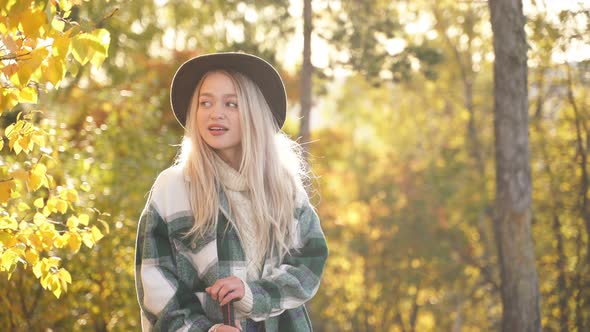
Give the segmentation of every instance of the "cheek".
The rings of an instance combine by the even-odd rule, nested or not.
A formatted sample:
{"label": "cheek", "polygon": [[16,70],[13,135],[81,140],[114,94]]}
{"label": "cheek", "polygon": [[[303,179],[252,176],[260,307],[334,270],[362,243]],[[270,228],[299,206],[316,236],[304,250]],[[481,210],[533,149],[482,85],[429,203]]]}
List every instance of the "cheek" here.
{"label": "cheek", "polygon": [[195,116],[195,120],[194,127],[195,135],[200,137],[203,138],[206,133],[207,129],[206,126],[207,126],[204,118],[201,113],[197,113],[197,116]]}
{"label": "cheek", "polygon": [[198,112],[197,110],[195,119],[197,128],[200,130],[206,125],[206,117],[205,112],[199,111]]}
{"label": "cheek", "polygon": [[232,121],[234,125],[237,129],[241,130],[241,125],[239,113],[236,112],[236,113],[232,115]]}

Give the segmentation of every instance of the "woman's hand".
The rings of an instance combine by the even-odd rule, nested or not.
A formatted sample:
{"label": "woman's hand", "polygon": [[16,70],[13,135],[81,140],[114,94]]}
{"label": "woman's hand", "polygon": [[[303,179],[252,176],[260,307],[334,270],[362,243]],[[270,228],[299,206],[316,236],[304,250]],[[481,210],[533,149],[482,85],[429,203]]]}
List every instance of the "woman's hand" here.
{"label": "woman's hand", "polygon": [[215,332],[240,332],[241,330],[241,325],[239,320],[236,320],[236,327],[232,327],[227,325],[221,325],[215,329]]}
{"label": "woman's hand", "polygon": [[228,303],[233,300],[239,300],[243,298],[245,294],[245,288],[243,283],[241,279],[235,276],[230,276],[230,277],[219,279],[211,286],[206,288],[206,292],[215,300],[222,306]]}

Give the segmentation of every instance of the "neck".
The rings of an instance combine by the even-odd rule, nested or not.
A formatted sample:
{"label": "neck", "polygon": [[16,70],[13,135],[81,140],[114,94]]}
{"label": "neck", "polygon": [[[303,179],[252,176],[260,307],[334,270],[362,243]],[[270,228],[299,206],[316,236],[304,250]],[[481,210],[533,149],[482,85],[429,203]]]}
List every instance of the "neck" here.
{"label": "neck", "polygon": [[234,169],[238,171],[240,166],[241,160],[241,154],[235,153],[230,153],[222,151],[215,151],[216,154],[226,163]]}

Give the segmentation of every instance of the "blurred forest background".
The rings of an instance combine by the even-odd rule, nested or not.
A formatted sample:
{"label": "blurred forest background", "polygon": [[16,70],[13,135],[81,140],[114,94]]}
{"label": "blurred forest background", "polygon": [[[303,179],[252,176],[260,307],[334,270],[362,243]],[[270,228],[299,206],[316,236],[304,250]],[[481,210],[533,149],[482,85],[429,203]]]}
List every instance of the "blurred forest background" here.
{"label": "blurred forest background", "polygon": [[[1,0],[0,9],[1,102],[0,201],[0,331],[136,331],[140,329],[133,274],[136,225],[154,178],[173,161],[182,133],[169,107],[169,85],[176,67],[194,55],[217,51],[243,51],[258,54],[280,68],[288,89],[290,108],[285,132],[308,142],[316,202],[331,251],[321,288],[308,307],[316,331],[499,331],[502,315],[500,274],[492,222],[494,201],[493,48],[488,4],[484,1],[427,0],[313,1],[311,30],[304,29],[303,2],[294,0],[224,1],[155,0],[151,1],[27,1]],[[530,0],[524,2],[528,43],[530,140],[533,203],[532,234],[539,278],[541,320],[545,331],[590,331],[590,180],[588,175],[590,146],[590,4],[584,1]],[[303,60],[304,31],[311,33],[311,66]],[[303,94],[301,80],[313,85],[311,100]],[[301,104],[312,106],[301,122]]]}

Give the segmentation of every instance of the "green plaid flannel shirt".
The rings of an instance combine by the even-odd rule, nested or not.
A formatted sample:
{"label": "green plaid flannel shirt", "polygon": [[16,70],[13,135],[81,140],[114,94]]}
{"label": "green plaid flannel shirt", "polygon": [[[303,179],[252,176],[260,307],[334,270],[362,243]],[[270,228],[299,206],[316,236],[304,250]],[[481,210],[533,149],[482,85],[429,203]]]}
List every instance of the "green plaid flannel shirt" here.
{"label": "green plaid flannel shirt", "polygon": [[[154,184],[151,196],[140,218],[137,236],[135,266],[136,289],[141,310],[142,330],[147,331],[206,331],[215,324],[223,321],[220,305],[205,293],[205,288],[213,284],[217,279],[233,275],[246,279],[246,263],[244,253],[236,232],[228,221],[228,204],[225,195],[221,191],[219,220],[216,231],[195,242],[183,236],[191,227],[194,219],[189,205],[184,175],[180,166],[173,166],[162,172]],[[267,258],[260,279],[247,282],[253,294],[253,308],[249,318],[258,321],[263,321],[267,332],[311,331],[311,324],[304,305],[318,290],[322,273],[328,254],[327,244],[317,215],[303,192],[294,213],[295,231],[294,247],[279,265],[273,264],[273,258]]]}

